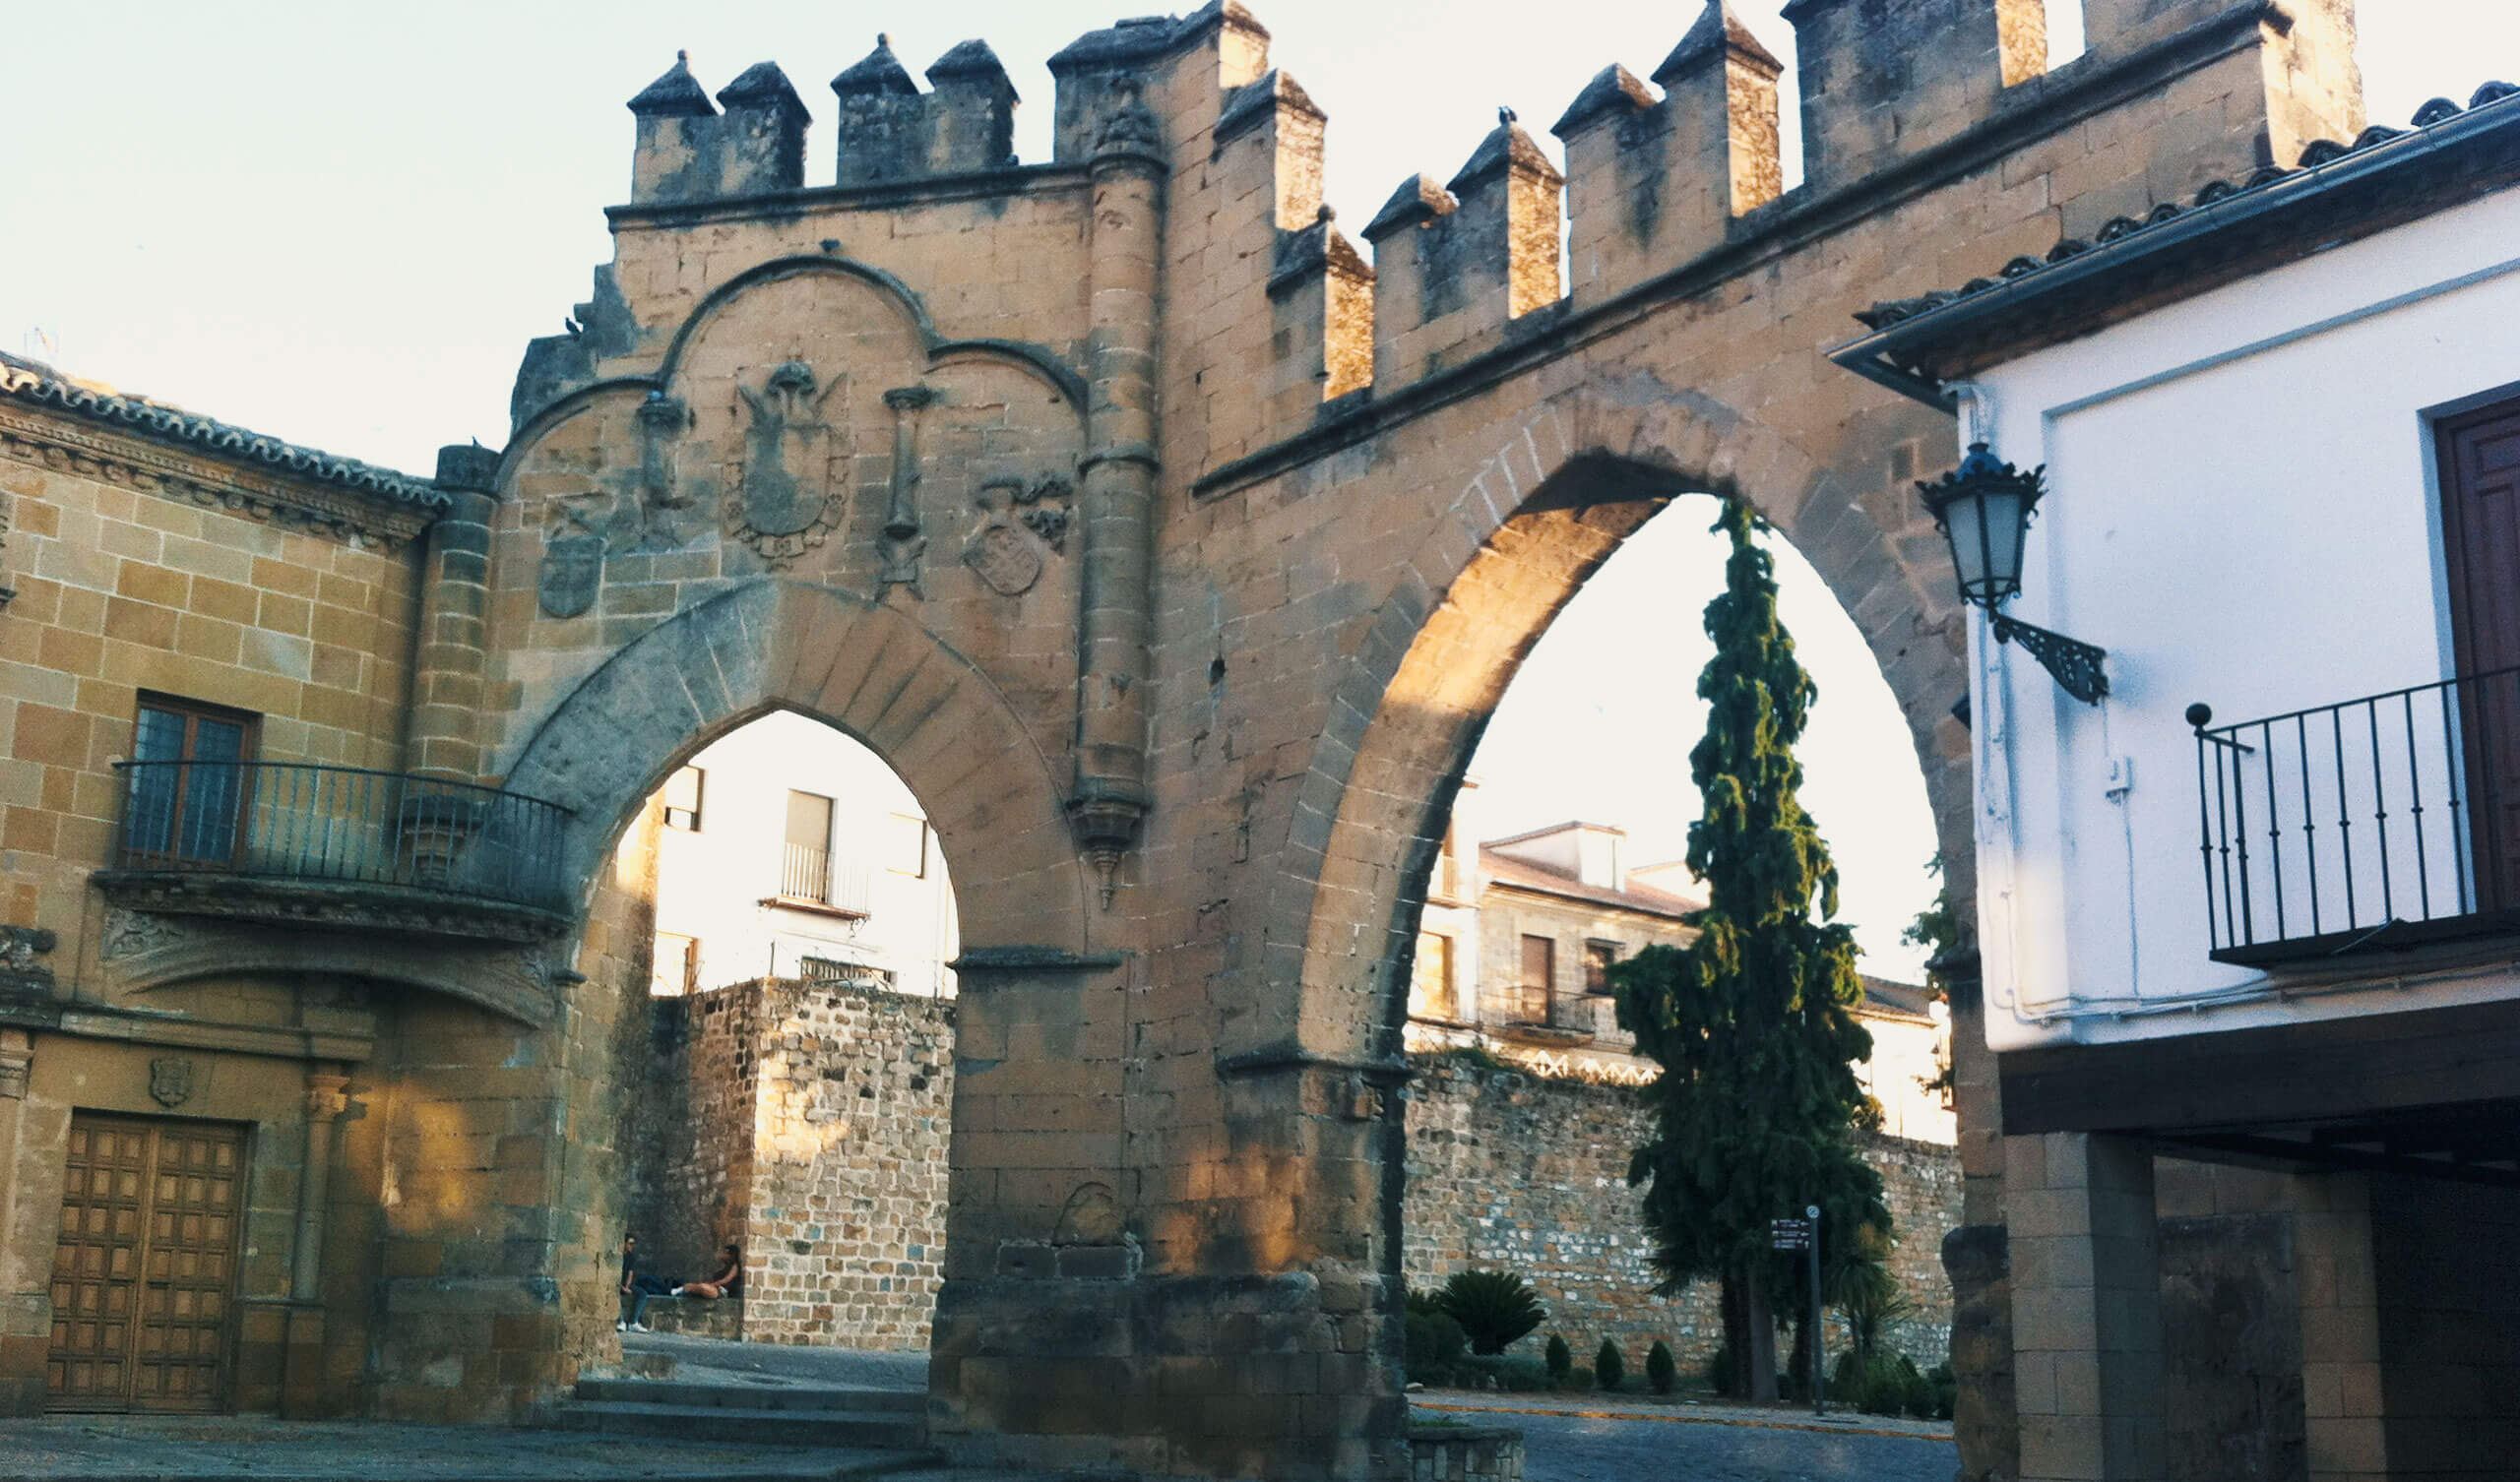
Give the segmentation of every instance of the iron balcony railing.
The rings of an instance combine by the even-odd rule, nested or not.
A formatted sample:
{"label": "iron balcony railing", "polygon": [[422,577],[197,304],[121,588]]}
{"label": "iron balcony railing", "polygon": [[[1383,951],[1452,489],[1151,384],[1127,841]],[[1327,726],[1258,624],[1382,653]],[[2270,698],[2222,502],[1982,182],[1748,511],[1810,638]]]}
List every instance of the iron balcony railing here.
{"label": "iron balcony railing", "polygon": [[2219,727],[2203,705],[2187,712],[2196,734],[2201,846],[2212,955],[2220,960],[2254,964],[2520,928],[2520,667],[2446,680]]}
{"label": "iron balcony railing", "polygon": [[117,863],[122,870],[189,872],[303,882],[410,888],[567,914],[575,908],[563,875],[562,848],[568,810],[551,803],[476,784],[366,770],[300,763],[165,761],[118,763],[126,795]]}
{"label": "iron balcony railing", "polygon": [[835,856],[831,850],[793,843],[784,845],[778,901],[813,905],[833,911],[862,916],[870,913],[871,871],[863,860]]}

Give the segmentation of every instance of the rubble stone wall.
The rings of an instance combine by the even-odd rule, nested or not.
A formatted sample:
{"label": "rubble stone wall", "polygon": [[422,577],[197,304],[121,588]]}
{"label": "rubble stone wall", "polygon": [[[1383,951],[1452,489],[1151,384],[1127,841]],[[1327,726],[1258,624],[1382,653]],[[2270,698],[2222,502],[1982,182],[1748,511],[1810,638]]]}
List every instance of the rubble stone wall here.
{"label": "rubble stone wall", "polygon": [[[1410,1095],[1404,1267],[1412,1287],[1431,1287],[1464,1267],[1504,1268],[1529,1277],[1551,1313],[1542,1331],[1561,1333],[1579,1355],[1590,1353],[1605,1335],[1614,1339],[1636,1371],[1654,1341],[1668,1340],[1685,1372],[1702,1367],[1722,1341],[1716,1286],[1700,1281],[1675,1297],[1658,1297],[1639,1210],[1641,1198],[1624,1179],[1630,1154],[1645,1134],[1649,1111],[1634,1089],[1483,1067],[1448,1056],[1420,1058]],[[1944,1360],[1950,1343],[1951,1291],[1938,1257],[1943,1237],[1960,1219],[1961,1173],[1951,1147],[1875,1136],[1863,1139],[1866,1156],[1882,1174],[1897,1232],[1890,1265],[1918,1312],[1893,1330],[1892,1343],[1926,1368]]]}

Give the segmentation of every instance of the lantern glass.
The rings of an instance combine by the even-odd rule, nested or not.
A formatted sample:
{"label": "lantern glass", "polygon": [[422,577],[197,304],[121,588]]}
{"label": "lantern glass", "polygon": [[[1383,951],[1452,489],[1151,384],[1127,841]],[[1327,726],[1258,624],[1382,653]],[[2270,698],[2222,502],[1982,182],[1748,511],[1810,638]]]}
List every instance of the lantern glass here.
{"label": "lantern glass", "polygon": [[1930,505],[1949,540],[1963,599],[1991,608],[2019,591],[2028,523],[2041,493],[2036,472],[2025,476],[1995,460],[1983,444],[1975,444],[1961,467],[1938,484],[1923,485]]}

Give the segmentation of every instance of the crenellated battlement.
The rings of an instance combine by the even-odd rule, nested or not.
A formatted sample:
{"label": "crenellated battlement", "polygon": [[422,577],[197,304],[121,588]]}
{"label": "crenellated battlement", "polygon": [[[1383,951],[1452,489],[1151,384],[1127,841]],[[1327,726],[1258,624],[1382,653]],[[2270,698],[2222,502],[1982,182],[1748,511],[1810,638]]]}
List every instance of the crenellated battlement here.
{"label": "crenellated battlement", "polygon": [[[885,39],[837,77],[832,193],[802,191],[807,108],[774,63],[751,66],[712,99],[682,58],[629,102],[638,126],[631,206],[689,209],[796,196],[795,208],[850,214],[918,210],[917,201],[1079,190],[1087,167],[1113,147],[1133,151],[1162,171],[1166,424],[1183,432],[1182,455],[1210,466],[1302,432],[1369,391],[1374,401],[1575,315],[1749,245],[2014,154],[2044,182],[2020,210],[2048,215],[2048,235],[2085,233],[2210,180],[2292,159],[2314,138],[2353,138],[2361,123],[2351,0],[2086,0],[2087,54],[2051,74],[2046,62],[2048,0],[1792,0],[1783,16],[1796,31],[1802,183],[1789,193],[1780,138],[1785,67],[1728,0],[1709,0],[1649,77],[1607,64],[1578,91],[1550,130],[1562,145],[1563,172],[1507,109],[1444,185],[1423,174],[1403,183],[1361,230],[1371,261],[1334,223],[1322,201],[1327,113],[1269,54],[1270,32],[1236,0],[1218,0],[1189,15],[1132,18],[1081,35],[1046,61],[1055,85],[1049,160],[1026,167],[1012,154],[1016,86],[984,40],[962,41],[926,68],[924,92]],[[600,290],[578,317],[584,342],[544,345],[536,376],[553,387],[662,332]],[[2114,113],[2107,163],[2075,163],[2092,146],[2078,121]],[[1223,397],[1210,390],[1211,373],[1258,396]],[[1893,262],[1873,297],[1907,290]],[[805,238],[859,239],[837,224]]]}

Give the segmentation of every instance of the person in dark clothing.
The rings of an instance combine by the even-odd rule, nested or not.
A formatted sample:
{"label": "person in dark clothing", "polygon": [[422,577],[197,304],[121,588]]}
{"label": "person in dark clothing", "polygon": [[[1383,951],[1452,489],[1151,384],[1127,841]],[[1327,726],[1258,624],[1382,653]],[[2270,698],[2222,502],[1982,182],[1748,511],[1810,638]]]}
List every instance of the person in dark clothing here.
{"label": "person in dark clothing", "polygon": [[621,1276],[619,1291],[628,1301],[626,1314],[616,1320],[616,1331],[650,1331],[643,1322],[645,1306],[653,1296],[668,1294],[675,1289],[662,1278],[637,1270],[637,1243],[634,1235],[625,1234],[621,1252]]}
{"label": "person in dark clothing", "polygon": [[723,1247],[721,1268],[710,1280],[690,1282],[671,1288],[671,1295],[680,1298],[715,1299],[724,1297],[741,1298],[743,1286],[743,1264],[739,1244],[729,1243]]}

